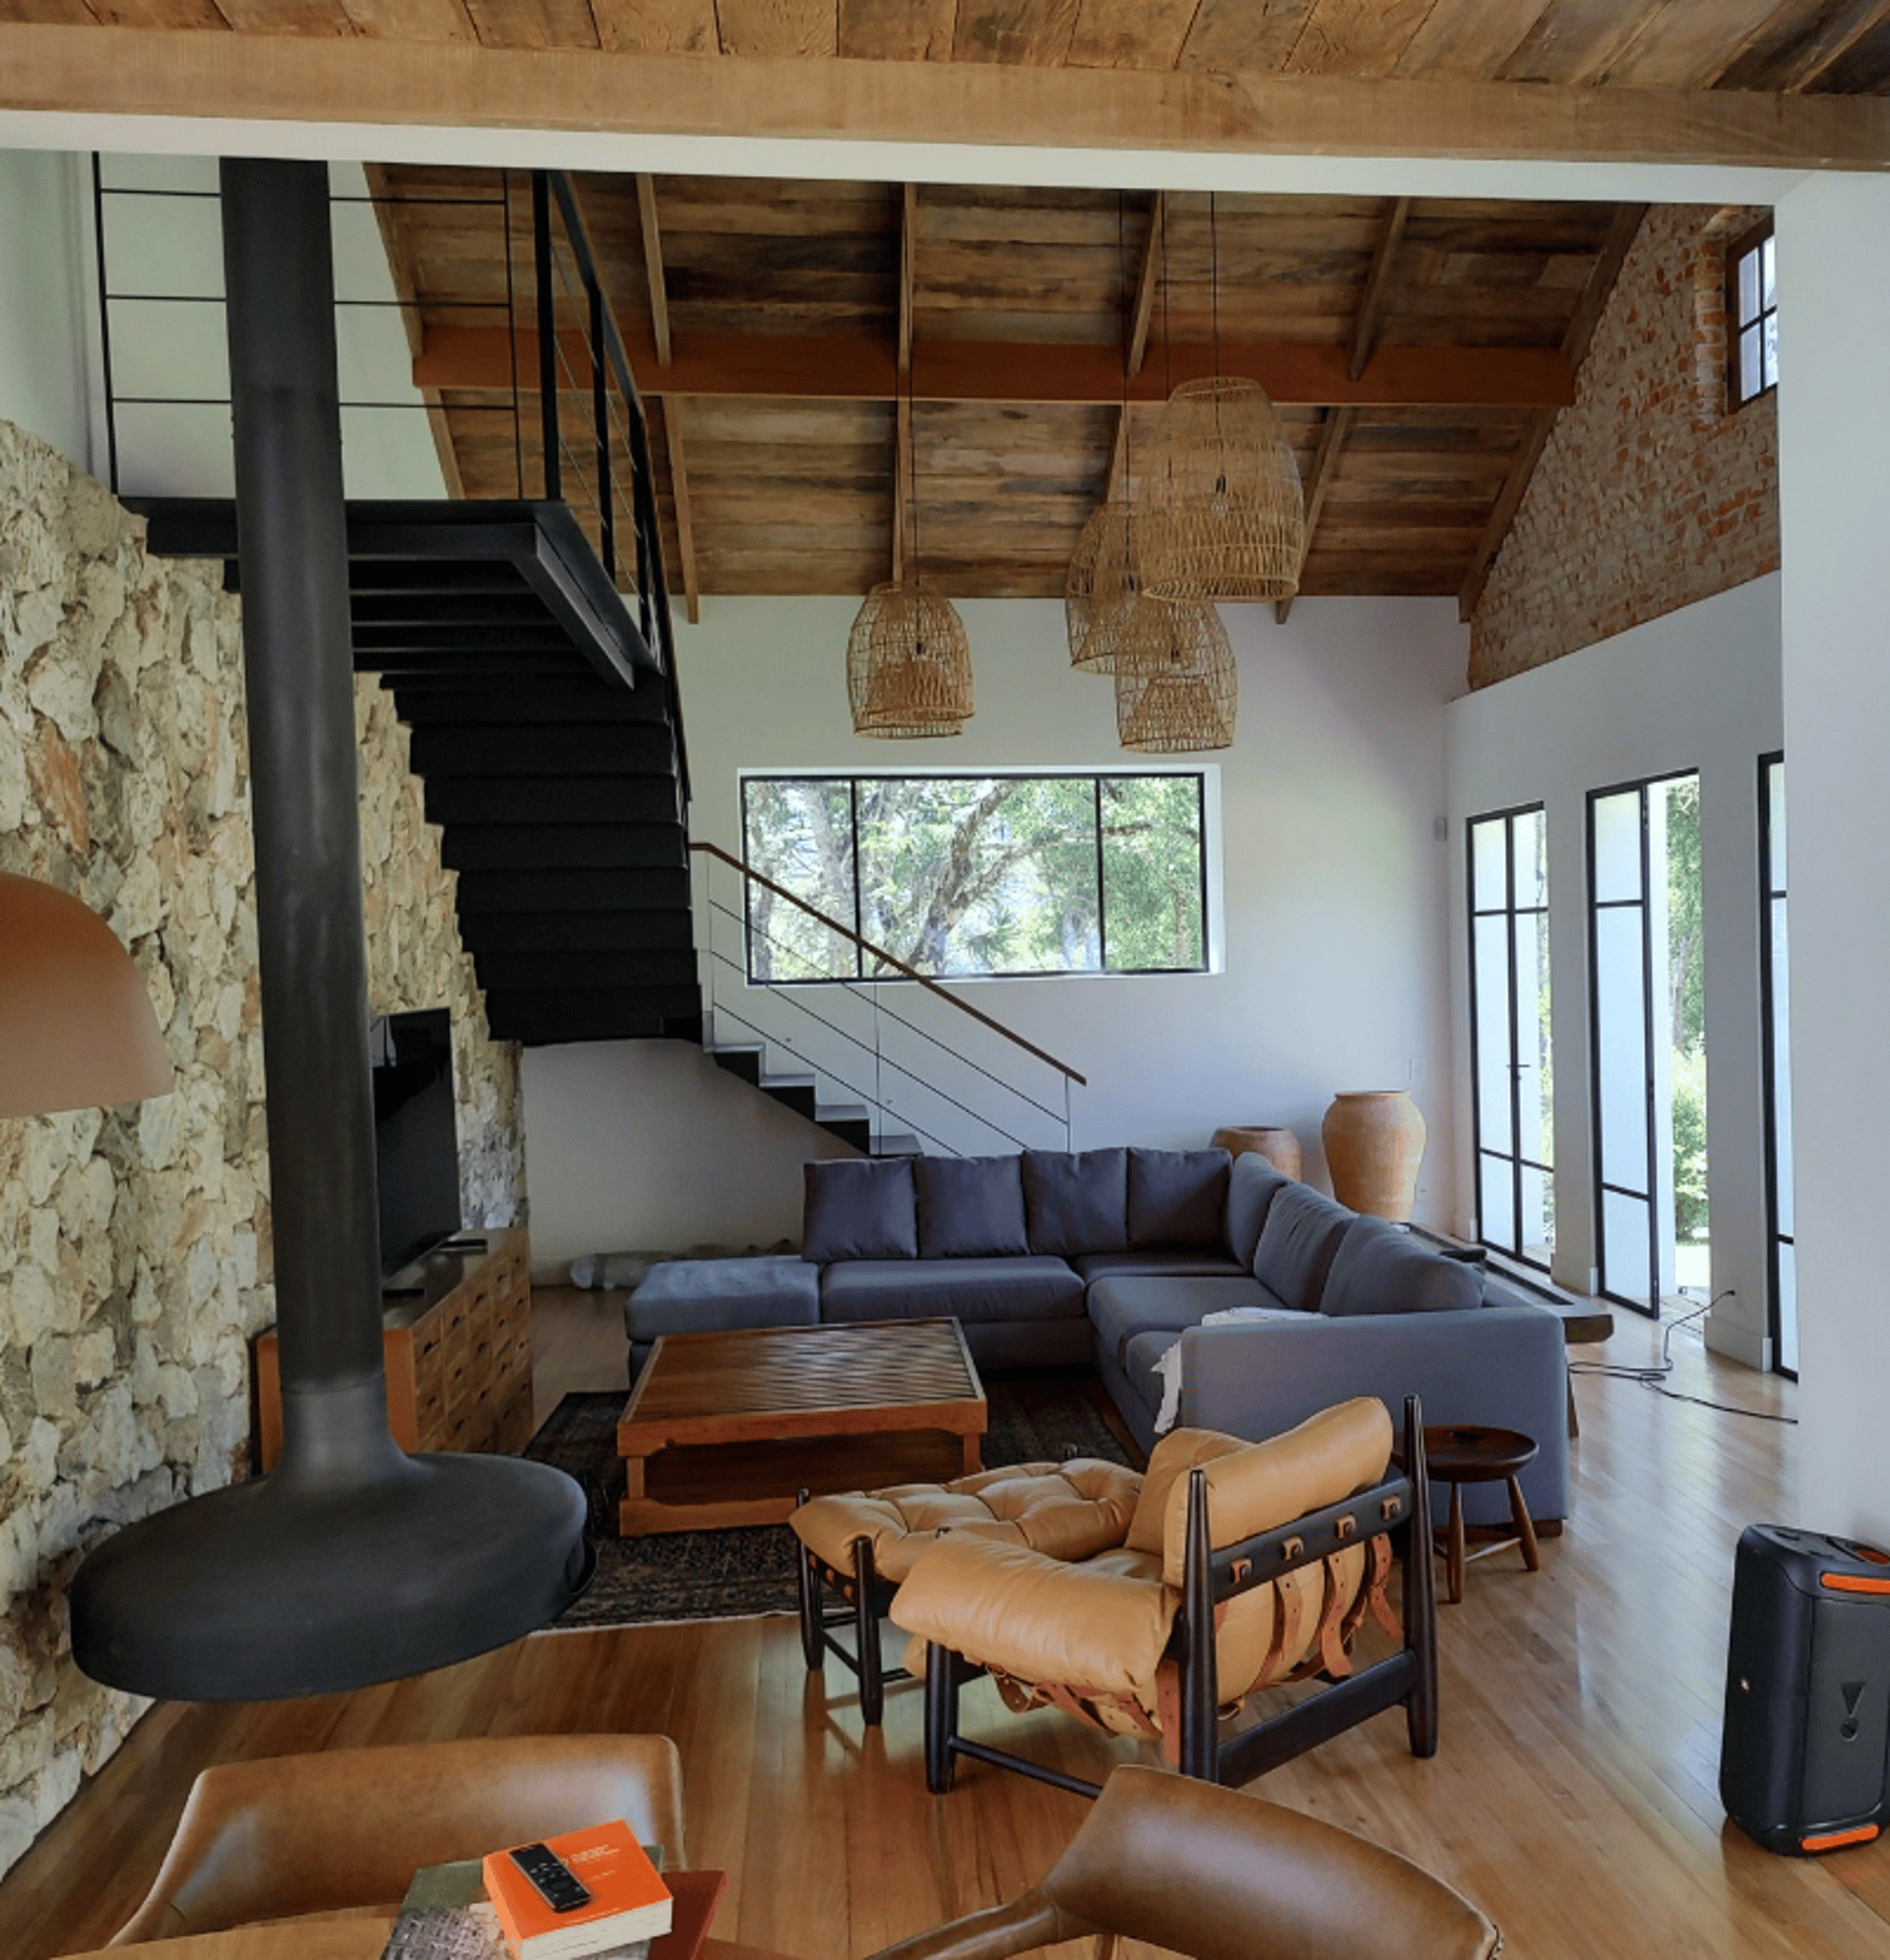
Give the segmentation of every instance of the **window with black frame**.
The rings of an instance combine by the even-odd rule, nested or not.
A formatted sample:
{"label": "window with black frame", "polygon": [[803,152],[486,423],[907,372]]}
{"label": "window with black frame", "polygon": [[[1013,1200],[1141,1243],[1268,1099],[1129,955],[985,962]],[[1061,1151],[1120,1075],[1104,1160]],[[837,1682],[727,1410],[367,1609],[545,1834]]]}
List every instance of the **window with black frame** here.
{"label": "window with black frame", "polygon": [[1730,407],[1734,410],[1776,387],[1778,376],[1778,329],[1774,232],[1770,217],[1730,246],[1727,252],[1727,324]]}
{"label": "window with black frame", "polygon": [[1108,774],[804,776],[750,775],[742,780],[744,854],[750,867],[792,899],[752,878],[748,887],[748,974],[757,984],[888,978],[896,969],[859,947],[852,933],[917,974],[938,978],[1202,972],[1208,967],[1205,777],[1198,771]]}

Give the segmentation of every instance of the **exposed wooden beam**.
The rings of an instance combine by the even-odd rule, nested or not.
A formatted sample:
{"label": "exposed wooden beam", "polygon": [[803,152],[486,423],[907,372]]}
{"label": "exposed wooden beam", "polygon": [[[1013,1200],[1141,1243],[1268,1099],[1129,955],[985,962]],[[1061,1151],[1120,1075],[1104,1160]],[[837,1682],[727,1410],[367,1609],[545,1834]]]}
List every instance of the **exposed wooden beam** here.
{"label": "exposed wooden beam", "polygon": [[1131,318],[1126,359],[1126,372],[1132,379],[1140,374],[1145,361],[1154,302],[1160,280],[1166,220],[1166,193],[1156,192],[1152,205],[1149,228],[1139,275]]}
{"label": "exposed wooden beam", "polygon": [[1390,274],[1413,201],[1406,196],[1393,200],[1373,254],[1356,316],[1348,370],[1350,380],[1358,381],[1369,359],[1388,291]]}
{"label": "exposed wooden beam", "polygon": [[[148,115],[322,125],[344,123],[454,129],[828,139],[1268,155],[1349,155],[1881,168],[1890,165],[1890,98],[1470,82],[962,62],[711,57],[336,36],[208,32],[0,23],[0,108],[102,118]],[[310,128],[310,155],[333,148],[326,131]],[[67,139],[109,147],[103,128]],[[469,139],[464,161],[486,160]]]}
{"label": "exposed wooden beam", "polygon": [[[1573,373],[1566,355],[1549,348],[1453,347],[1380,348],[1355,381],[1349,376],[1347,348],[1313,343],[1235,343],[1223,338],[1220,370],[1258,380],[1278,405],[1325,407],[1561,407],[1573,400]],[[840,334],[820,337],[693,333],[665,369],[649,335],[625,333],[626,347],[640,387],[649,392],[726,397],[891,401],[905,390],[894,346],[872,336]],[[944,402],[1120,405],[1125,391],[1119,356],[1110,346],[927,341],[913,350],[912,387],[917,399]],[[512,344],[504,328],[429,325],[413,377],[420,386],[470,390],[510,389]],[[1163,366],[1176,383],[1216,372],[1214,346],[1205,342],[1165,348]],[[1130,399],[1154,404],[1167,399],[1167,376],[1146,372],[1127,383]],[[588,385],[589,360],[578,336],[560,340],[575,387]],[[529,371],[536,356],[535,334],[523,330],[518,337],[520,366]]]}
{"label": "exposed wooden beam", "polygon": [[[671,480],[671,497],[677,533],[687,622],[700,624],[700,594],[685,448],[681,422],[686,397],[666,392],[662,398],[662,417]],[[638,173],[636,181],[653,329],[652,340],[658,367],[665,371],[672,365],[673,356],[660,221],[654,178],[648,173]]]}
{"label": "exposed wooden beam", "polygon": [[[1305,541],[1309,556],[1319,519],[1346,437],[1355,417],[1356,411],[1346,408],[1335,408],[1329,411],[1323,424],[1309,476],[1305,484]],[[1275,602],[1276,619],[1283,625],[1288,621],[1293,599],[1290,596]]]}
{"label": "exposed wooden beam", "polygon": [[655,346],[660,366],[668,367],[673,359],[659,212],[653,175],[638,172],[636,181]]}
{"label": "exposed wooden beam", "polygon": [[[425,344],[422,314],[416,297],[418,286],[400,221],[397,193],[389,180],[385,165],[366,164],[365,175],[392,281],[400,306],[400,316],[411,356],[417,360]],[[447,495],[456,500],[463,499],[465,492],[449,418],[436,388],[419,389],[426,406],[427,421]]]}
{"label": "exposed wooden beam", "polygon": [[[1554,411],[1541,411],[1532,419],[1497,499],[1459,594],[1460,618],[1469,621],[1479,604],[1500,546],[1505,538],[1556,419]],[[1573,373],[1578,373],[1601,315],[1649,207],[1639,203],[1619,207],[1560,348]]]}
{"label": "exposed wooden beam", "polygon": [[910,372],[912,362],[914,299],[915,275],[915,241],[917,187],[914,182],[904,185],[902,205],[897,362],[899,373],[903,376]]}

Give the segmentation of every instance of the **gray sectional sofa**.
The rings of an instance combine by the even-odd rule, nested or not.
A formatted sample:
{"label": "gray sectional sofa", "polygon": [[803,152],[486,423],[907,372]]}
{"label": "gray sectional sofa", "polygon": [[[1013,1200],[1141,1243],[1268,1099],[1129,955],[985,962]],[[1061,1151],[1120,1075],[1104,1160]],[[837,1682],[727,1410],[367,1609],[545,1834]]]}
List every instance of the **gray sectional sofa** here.
{"label": "gray sectional sofa", "polygon": [[[854,1159],[808,1163],[801,1258],[667,1262],[652,1269],[625,1308],[637,1367],[659,1335],[704,1329],[955,1315],[978,1362],[990,1366],[1093,1362],[1143,1447],[1153,1442],[1164,1384],[1158,1363],[1179,1342],[1179,1421],[1256,1439],[1282,1431],[1329,1404],[1364,1392],[1398,1407],[1410,1392],[1421,1395],[1427,1423],[1490,1423],[1530,1433],[1541,1449],[1521,1481],[1535,1517],[1545,1522],[1567,1515],[1566,1365],[1560,1319],[1474,1264],[1448,1256],[1392,1224],[1356,1215],[1311,1187],[1285,1177],[1259,1155],[1124,1149],[976,1158]],[[1508,1511],[1501,1484],[1465,1490],[1469,1521],[1502,1523]],[[1266,1309],[1234,1324],[1201,1324],[1211,1313]]]}

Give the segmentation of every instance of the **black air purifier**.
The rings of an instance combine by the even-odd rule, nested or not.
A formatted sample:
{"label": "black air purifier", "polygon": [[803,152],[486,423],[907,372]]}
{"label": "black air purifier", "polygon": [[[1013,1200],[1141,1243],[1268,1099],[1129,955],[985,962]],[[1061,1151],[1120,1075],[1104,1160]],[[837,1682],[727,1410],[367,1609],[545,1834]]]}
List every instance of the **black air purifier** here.
{"label": "black air purifier", "polygon": [[1890,1553],[1850,1540],[1779,1526],[1748,1526],[1739,1539],[1735,1559],[1720,1781],[1721,1798],[1732,1819],[1763,1846],[1783,1854],[1811,1854],[1870,1841],[1881,1832],[1890,1788]]}

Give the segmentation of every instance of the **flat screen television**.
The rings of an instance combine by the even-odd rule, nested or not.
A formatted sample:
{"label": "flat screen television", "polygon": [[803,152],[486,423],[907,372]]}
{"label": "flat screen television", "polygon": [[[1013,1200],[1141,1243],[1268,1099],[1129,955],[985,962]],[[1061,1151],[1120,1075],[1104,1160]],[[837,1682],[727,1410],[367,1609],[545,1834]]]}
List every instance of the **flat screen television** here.
{"label": "flat screen television", "polygon": [[456,1111],[449,1009],[444,1008],[380,1016],[369,1024],[376,1146],[381,1273],[388,1278],[462,1228]]}

